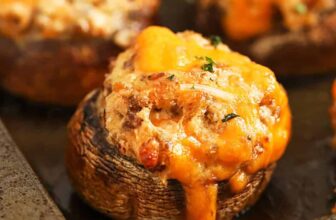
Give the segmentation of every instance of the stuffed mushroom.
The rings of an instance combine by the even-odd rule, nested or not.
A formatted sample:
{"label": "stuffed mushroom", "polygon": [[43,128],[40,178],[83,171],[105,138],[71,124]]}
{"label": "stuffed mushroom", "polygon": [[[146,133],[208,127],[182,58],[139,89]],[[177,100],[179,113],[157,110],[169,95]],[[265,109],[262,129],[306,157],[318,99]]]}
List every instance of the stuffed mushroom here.
{"label": "stuffed mushroom", "polygon": [[151,23],[158,7],[159,0],[137,0],[133,1],[115,0],[4,0],[0,2],[0,83],[3,88],[15,94],[38,102],[65,105],[75,105],[91,90],[101,85],[108,68],[110,60],[115,58],[120,51],[132,43],[136,35],[145,27]]}
{"label": "stuffed mushroom", "polygon": [[277,81],[272,71],[231,50],[224,44],[213,45],[209,40],[196,33],[189,31],[176,34],[166,28],[153,26],[146,29],[140,34],[133,46],[118,56],[105,80],[103,88],[92,92],[83,101],[69,123],[69,135],[70,143],[66,155],[66,163],[70,177],[77,192],[94,208],[112,217],[123,219],[174,219],[178,218],[197,219],[230,219],[235,215],[254,204],[269,181],[276,163],[285,151],[290,135],[291,115],[285,90]]}
{"label": "stuffed mushroom", "polygon": [[284,76],[319,73],[331,70],[336,69],[336,42],[336,1],[332,0],[198,0],[198,25],[204,32],[223,35],[227,43],[235,49],[246,54],[256,61],[269,67],[277,74]]}

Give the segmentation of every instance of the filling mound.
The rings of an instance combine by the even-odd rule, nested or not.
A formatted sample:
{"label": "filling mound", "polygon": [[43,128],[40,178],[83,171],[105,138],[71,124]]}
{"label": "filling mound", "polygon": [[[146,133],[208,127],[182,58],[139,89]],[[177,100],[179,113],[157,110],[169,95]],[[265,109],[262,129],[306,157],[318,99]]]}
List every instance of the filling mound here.
{"label": "filling mound", "polygon": [[91,36],[112,39],[118,46],[128,46],[156,11],[159,0],[132,0],[134,1],[124,0],[1,0],[0,15],[0,33],[16,39],[24,36],[35,39],[44,38],[62,38],[77,35]]}

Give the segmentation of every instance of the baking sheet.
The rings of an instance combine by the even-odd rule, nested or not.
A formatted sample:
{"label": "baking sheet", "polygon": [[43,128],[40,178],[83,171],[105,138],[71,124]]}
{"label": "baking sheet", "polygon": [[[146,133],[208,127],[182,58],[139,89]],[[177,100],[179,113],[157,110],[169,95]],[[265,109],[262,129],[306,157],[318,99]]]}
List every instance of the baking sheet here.
{"label": "baking sheet", "polygon": [[14,142],[10,137],[3,124],[0,119],[0,197],[0,219],[13,220],[19,219],[32,220],[38,219],[43,220],[51,219],[58,220],[64,220],[62,215],[52,200],[47,194],[43,186],[39,181],[37,177],[33,172]]}
{"label": "baking sheet", "polygon": [[[330,91],[332,80],[336,76],[336,72],[318,76],[281,80],[288,92],[293,115],[293,131],[292,140],[285,155],[279,163],[271,182],[258,203],[250,210],[237,219],[252,220],[307,220],[327,214],[330,210],[335,174],[336,160],[335,153],[330,149],[329,144],[332,134],[328,112],[331,102]],[[50,107],[29,103],[9,95],[4,92],[0,92],[0,115],[12,136],[40,178],[46,188],[67,219],[75,220],[98,219],[106,219],[105,217],[88,207],[73,191],[65,171],[63,153],[67,143],[66,130],[66,124],[74,109],[65,109],[57,107]],[[192,27],[193,13],[191,4],[181,0],[165,0],[159,18],[159,22],[176,30],[181,30]]]}

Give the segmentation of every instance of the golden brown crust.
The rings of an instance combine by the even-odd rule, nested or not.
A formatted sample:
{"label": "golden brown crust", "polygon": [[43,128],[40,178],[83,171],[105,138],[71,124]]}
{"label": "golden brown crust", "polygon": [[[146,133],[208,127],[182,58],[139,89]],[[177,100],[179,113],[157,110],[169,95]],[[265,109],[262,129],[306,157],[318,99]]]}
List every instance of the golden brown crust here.
{"label": "golden brown crust", "polygon": [[[276,25],[271,31],[255,38],[243,41],[234,41],[224,37],[226,43],[233,49],[245,54],[255,61],[271,68],[276,74],[281,76],[298,75],[320,73],[336,69],[336,41],[336,11],[334,10],[322,15],[319,24],[311,27],[306,30],[296,31],[289,31],[280,26]],[[216,7],[208,7],[206,8],[198,7],[198,11],[197,26],[205,33],[210,34],[223,33],[219,22],[221,14]]]}
{"label": "golden brown crust", "polygon": [[[136,163],[133,159],[120,154],[117,149],[110,145],[106,139],[106,131],[102,128],[100,120],[97,112],[100,108],[97,100],[100,92],[96,91],[86,97],[69,123],[69,133],[70,143],[66,153],[66,164],[71,179],[77,191],[92,207],[109,216],[121,219],[174,219],[182,216],[185,208],[183,190],[181,186],[177,181],[169,180],[165,185],[160,178]],[[230,219],[237,214],[255,202],[269,181],[273,170],[274,164],[265,170],[261,170],[252,176],[251,180],[244,190],[238,194],[234,195],[230,192],[229,185],[225,182],[219,182],[219,191],[217,203],[217,214],[219,219]]]}

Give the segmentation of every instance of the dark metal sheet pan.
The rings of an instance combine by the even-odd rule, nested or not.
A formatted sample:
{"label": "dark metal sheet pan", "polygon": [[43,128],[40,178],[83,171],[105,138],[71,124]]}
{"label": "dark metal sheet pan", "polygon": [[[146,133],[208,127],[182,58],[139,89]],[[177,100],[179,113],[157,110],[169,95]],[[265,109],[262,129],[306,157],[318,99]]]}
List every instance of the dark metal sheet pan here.
{"label": "dark metal sheet pan", "polygon": [[48,195],[44,188],[15,144],[5,129],[2,122],[0,120],[0,219],[13,220],[19,219],[32,220],[62,220],[64,219],[61,213],[50,197]]}
{"label": "dark metal sheet pan", "polygon": [[[329,144],[332,135],[328,110],[331,103],[330,90],[332,81],[336,76],[336,72],[317,76],[288,79],[282,81],[289,94],[293,117],[293,131],[292,140],[285,155],[279,163],[271,182],[261,199],[253,208],[238,219],[259,220],[309,220],[330,213],[332,194],[335,178],[336,157]],[[84,204],[74,192],[70,184],[65,171],[63,153],[67,143],[66,132],[66,124],[74,109],[63,109],[56,107],[47,107],[29,103],[13,97],[5,93],[0,93],[0,114],[13,137],[53,198],[67,219],[83,220],[88,219],[107,219]],[[176,30],[181,30],[192,27],[193,11],[189,4],[181,0],[165,0],[160,15],[160,22]]]}

